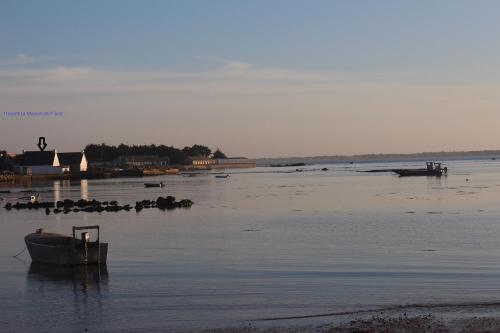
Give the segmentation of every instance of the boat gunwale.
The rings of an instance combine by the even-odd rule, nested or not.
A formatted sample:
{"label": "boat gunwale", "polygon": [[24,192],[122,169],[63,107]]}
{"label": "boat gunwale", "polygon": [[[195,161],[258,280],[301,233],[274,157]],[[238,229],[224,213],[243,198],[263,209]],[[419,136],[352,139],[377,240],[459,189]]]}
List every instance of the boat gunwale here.
{"label": "boat gunwale", "polygon": [[[26,239],[26,237],[30,236],[28,234],[25,238],[25,243],[28,244],[28,243],[33,245],[47,247],[51,247],[56,248],[54,247],[61,248],[70,248],[74,247],[75,244],[67,245],[54,245],[42,244],[31,241]],[[93,245],[98,243],[96,242],[89,242],[87,244]],[[98,244],[107,244],[109,243],[105,243],[101,242]],[[73,239],[74,238],[69,237],[69,238]]]}

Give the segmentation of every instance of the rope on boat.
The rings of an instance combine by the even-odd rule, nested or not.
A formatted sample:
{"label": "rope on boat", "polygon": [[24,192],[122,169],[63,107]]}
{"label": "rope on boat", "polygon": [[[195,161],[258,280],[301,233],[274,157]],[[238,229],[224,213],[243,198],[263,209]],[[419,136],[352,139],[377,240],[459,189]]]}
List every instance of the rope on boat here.
{"label": "rope on boat", "polygon": [[21,251],[12,257],[16,258],[24,252],[27,248],[26,246],[25,246],[22,251]]}

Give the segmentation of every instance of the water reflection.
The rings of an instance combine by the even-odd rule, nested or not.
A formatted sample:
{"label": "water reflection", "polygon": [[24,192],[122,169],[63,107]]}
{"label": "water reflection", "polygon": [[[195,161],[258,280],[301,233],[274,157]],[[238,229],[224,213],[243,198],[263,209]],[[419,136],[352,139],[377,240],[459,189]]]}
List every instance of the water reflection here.
{"label": "water reflection", "polygon": [[84,293],[95,291],[100,292],[101,287],[107,287],[108,281],[108,273],[106,265],[95,265],[68,267],[62,267],[32,262],[28,272],[28,282],[33,285],[35,284],[52,283],[63,285],[71,285],[74,287],[75,293],[79,290]]}
{"label": "water reflection", "polygon": [[80,185],[81,197],[82,199],[87,200],[89,199],[88,190],[88,181],[87,179],[83,179],[80,181]]}
{"label": "water reflection", "polygon": [[69,180],[57,180],[53,181],[52,185],[53,199],[54,202],[60,201],[65,198],[71,197],[71,193],[72,189],[76,186],[80,186],[80,198],[88,200],[89,196],[89,191],[88,180],[84,179],[76,182],[72,182]]}
{"label": "water reflection", "polygon": [[[39,321],[43,322],[48,331],[65,331],[74,330],[75,325],[83,330],[93,325],[100,326],[105,322],[104,316],[105,306],[103,301],[108,294],[108,274],[106,265],[94,265],[74,267],[61,267],[36,263],[31,263],[27,275],[27,295],[28,301],[36,306],[43,306],[44,312],[39,314]],[[63,311],[68,321],[60,322],[49,320],[49,314],[57,313]],[[95,313],[100,315],[96,318]]]}
{"label": "water reflection", "polygon": [[56,202],[61,200],[61,185],[59,180],[57,180],[53,182],[53,186],[54,200],[52,201]]}

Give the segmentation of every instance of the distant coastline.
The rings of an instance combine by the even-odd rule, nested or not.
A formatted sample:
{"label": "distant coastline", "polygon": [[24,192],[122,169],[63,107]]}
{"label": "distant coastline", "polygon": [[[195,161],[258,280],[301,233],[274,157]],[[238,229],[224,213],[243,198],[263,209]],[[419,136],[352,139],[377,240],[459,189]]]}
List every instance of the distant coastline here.
{"label": "distant coastline", "polygon": [[255,159],[258,166],[268,166],[278,164],[294,164],[298,163],[313,164],[348,163],[369,163],[396,162],[429,161],[471,160],[478,159],[500,159],[500,150],[483,150],[481,151],[467,151],[435,152],[428,152],[405,154],[400,153],[388,154],[370,154],[348,155],[317,156],[305,157],[290,157],[268,158],[259,158]]}

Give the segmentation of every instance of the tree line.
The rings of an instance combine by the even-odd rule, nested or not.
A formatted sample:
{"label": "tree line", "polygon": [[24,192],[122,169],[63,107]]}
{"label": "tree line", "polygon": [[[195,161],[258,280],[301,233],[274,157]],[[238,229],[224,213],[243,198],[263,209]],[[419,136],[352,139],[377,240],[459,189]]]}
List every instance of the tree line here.
{"label": "tree line", "polygon": [[91,162],[109,162],[121,156],[144,155],[157,155],[160,157],[168,157],[171,164],[183,164],[189,156],[203,157],[226,158],[226,155],[218,148],[213,154],[211,149],[205,146],[196,144],[192,146],[187,146],[182,149],[179,149],[172,146],[160,145],[151,144],[151,145],[130,145],[121,144],[116,146],[103,143],[99,144],[88,144],[85,148],[85,152],[87,159]]}

